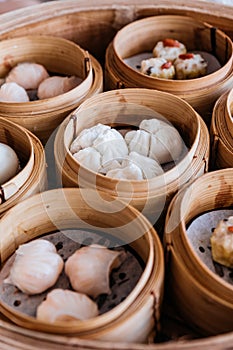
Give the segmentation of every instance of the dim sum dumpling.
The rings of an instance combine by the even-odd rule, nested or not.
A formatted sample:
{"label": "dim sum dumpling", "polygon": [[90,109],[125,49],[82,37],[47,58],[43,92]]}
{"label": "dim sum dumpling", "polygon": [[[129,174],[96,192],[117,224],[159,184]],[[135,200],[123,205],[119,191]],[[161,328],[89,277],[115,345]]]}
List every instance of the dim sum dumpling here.
{"label": "dim sum dumpling", "polygon": [[112,160],[110,160],[102,164],[102,166],[100,170],[99,171],[100,173],[105,174],[111,170],[122,168],[121,167],[122,160],[118,160],[114,159]]}
{"label": "dim sum dumpling", "polygon": [[74,290],[88,295],[96,298],[99,294],[110,294],[109,280],[109,276],[112,269],[119,266],[120,262],[118,258],[121,253],[120,252],[111,250],[103,246],[94,244],[92,245],[83,247],[79,249],[72,255],[68,259],[65,264],[65,272],[69,278],[71,284]]}
{"label": "dim sum dumpling", "polygon": [[105,132],[105,131],[110,129],[110,126],[108,126],[100,123],[90,128],[85,129],[80,132],[80,133],[71,144],[70,149],[71,153],[75,153],[82,149],[92,146],[94,141],[97,137]]}
{"label": "dim sum dumpling", "polygon": [[151,139],[150,146],[149,157],[156,160],[161,164],[168,163],[168,162],[177,160],[182,152],[183,148],[183,142],[179,133],[174,127],[163,121],[155,119],[151,119],[149,120],[143,120],[140,125],[139,128],[145,130],[151,133]]}
{"label": "dim sum dumpling", "polygon": [[31,89],[37,89],[39,85],[44,79],[48,78],[49,75],[47,71],[44,66],[36,63],[25,62],[17,64],[15,67],[13,67],[6,78],[6,82],[14,82],[21,86],[26,90]]}
{"label": "dim sum dumpling", "polygon": [[25,89],[21,86],[14,82],[8,82],[10,83],[5,83],[1,86],[0,91],[0,101],[3,102],[29,102],[29,97]]}
{"label": "dim sum dumpling", "polygon": [[38,90],[37,95],[39,99],[45,99],[54,97],[60,95],[69,91],[77,86],[80,82],[80,78],[75,76],[67,77],[55,76],[51,76],[53,77],[49,77],[41,82],[38,88]]}
{"label": "dim sum dumpling", "polygon": [[36,294],[41,293],[55,284],[63,268],[64,263],[63,260],[57,252],[55,246],[49,241],[43,239],[39,239],[22,245],[16,250],[16,256],[13,264],[11,268],[9,277],[4,282],[14,285],[23,292],[27,294]]}
{"label": "dim sum dumpling", "polygon": [[142,170],[141,169],[138,165],[131,163],[121,168],[117,168],[109,171],[106,173],[106,176],[113,178],[121,179],[136,180],[142,180],[143,178]]}
{"label": "dim sum dumpling", "polygon": [[92,318],[98,316],[98,309],[97,304],[84,294],[78,293],[73,291],[60,289],[55,289],[48,293],[46,299],[38,306],[36,318],[43,322],[53,323],[57,321],[64,321],[66,322],[76,320],[84,320]]}
{"label": "dim sum dumpling", "polygon": [[125,138],[127,144],[130,152],[134,151],[142,155],[147,156],[148,156],[149,152],[150,142],[150,135],[147,131],[141,130],[133,130],[126,133]]}
{"label": "dim sum dumpling", "polygon": [[160,165],[157,161],[148,157],[142,155],[136,152],[130,152],[129,156],[127,161],[124,161],[122,165],[129,163],[132,163],[136,165],[142,170],[144,179],[150,179],[156,176],[163,174],[163,170]]}
{"label": "dim sum dumpling", "polygon": [[101,166],[101,156],[99,152],[92,147],[88,147],[86,148],[81,150],[74,154],[73,155],[74,158],[79,161],[82,165],[95,172],[98,172]]}
{"label": "dim sum dumpling", "polygon": [[93,145],[94,148],[99,151],[102,156],[102,163],[104,163],[110,160],[116,159],[118,158],[122,158],[128,155],[128,148],[124,138],[123,137],[118,131],[112,128],[108,130],[107,130],[102,134],[100,135],[94,140]]}
{"label": "dim sum dumpling", "polygon": [[211,245],[211,251],[214,262],[215,261],[221,264],[230,268],[233,268],[233,216],[231,216],[226,220],[220,220],[217,225],[210,239]]}

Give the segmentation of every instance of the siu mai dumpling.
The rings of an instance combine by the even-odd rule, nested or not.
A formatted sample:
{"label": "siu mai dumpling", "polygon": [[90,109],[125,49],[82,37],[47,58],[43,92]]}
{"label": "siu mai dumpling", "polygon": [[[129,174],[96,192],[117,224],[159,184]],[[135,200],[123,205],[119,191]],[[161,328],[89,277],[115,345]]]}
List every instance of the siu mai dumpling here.
{"label": "siu mai dumpling", "polygon": [[39,99],[45,99],[54,97],[65,93],[76,87],[80,82],[80,78],[79,78],[75,76],[67,77],[55,76],[51,76],[53,77],[49,77],[41,82],[40,86],[39,84],[37,95]]}
{"label": "siu mai dumpling", "polygon": [[169,124],[161,120],[157,119],[151,119],[147,120],[143,120],[140,124],[139,128],[147,131],[151,133],[151,139],[150,146],[149,157],[156,160],[161,164],[162,164],[177,160],[182,152],[184,144],[180,135],[176,128]]}
{"label": "siu mai dumpling", "polygon": [[27,294],[37,294],[43,292],[55,284],[63,268],[64,263],[63,260],[57,252],[53,243],[43,239],[38,239],[22,245],[16,250],[16,256],[13,264],[11,268],[9,277],[3,281],[7,283],[14,285],[23,292]]}
{"label": "siu mai dumpling", "polygon": [[214,262],[215,261],[221,264],[230,268],[233,268],[233,216],[231,216],[226,220],[220,220],[213,233],[210,239],[211,245],[211,251]]}
{"label": "siu mai dumpling", "polygon": [[164,40],[158,41],[154,48],[153,49],[153,56],[156,57],[161,57],[169,61],[173,61],[181,54],[185,54],[187,51],[185,45],[177,40],[170,38],[165,38]]}
{"label": "siu mai dumpling", "polygon": [[109,277],[112,269],[118,267],[120,264],[119,258],[120,252],[111,250],[101,245],[94,244],[92,245],[83,247],[79,249],[72,255],[68,259],[65,264],[65,272],[69,279],[73,289],[78,292],[86,294],[95,298],[96,297],[101,294],[110,294]]}
{"label": "siu mai dumpling", "polygon": [[55,289],[48,293],[46,299],[38,306],[37,311],[36,318],[40,321],[50,323],[61,321],[66,322],[76,320],[84,320],[92,318],[98,316],[98,305],[87,296],[83,294],[68,290],[59,289]]}
{"label": "siu mai dumpling", "polygon": [[21,86],[25,89],[27,90],[32,89],[37,89],[39,85],[44,79],[48,78],[49,75],[47,71],[43,65],[35,63],[28,62],[18,63],[15,67],[13,67],[6,78],[6,82],[14,82]]}

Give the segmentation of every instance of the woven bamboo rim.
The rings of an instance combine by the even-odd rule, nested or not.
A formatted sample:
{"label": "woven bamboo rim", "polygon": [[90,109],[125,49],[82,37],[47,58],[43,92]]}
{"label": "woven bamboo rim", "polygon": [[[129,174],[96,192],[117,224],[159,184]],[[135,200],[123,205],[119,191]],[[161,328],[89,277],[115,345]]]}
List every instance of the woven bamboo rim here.
{"label": "woven bamboo rim", "polygon": [[[46,142],[51,133],[59,124],[70,111],[74,109],[85,99],[88,94],[97,93],[102,90],[103,86],[102,71],[97,60],[75,43],[65,39],[51,36],[39,36],[33,35],[5,40],[0,43],[0,50],[5,56],[0,63],[0,76],[4,78],[10,68],[21,62],[29,61],[39,63],[45,66],[47,70],[65,75],[76,75],[83,79],[81,83],[73,89],[61,95],[46,99],[20,103],[16,103],[0,102],[0,115],[17,123],[28,129],[34,133],[44,142]],[[95,88],[98,83],[98,89]]]}
{"label": "woven bamboo rim", "polygon": [[[133,329],[129,330],[127,323],[131,324],[141,311],[145,316],[145,323],[142,322],[142,328],[145,332],[143,339],[145,341],[153,327],[153,309],[157,310],[156,318],[159,317],[159,309],[162,298],[164,271],[162,246],[154,228],[138,211],[117,200],[111,203],[112,210],[108,213],[108,218],[106,222],[106,209],[108,212],[109,202],[113,199],[103,192],[100,199],[93,190],[65,189],[56,189],[36,195],[20,203],[10,210],[1,220],[1,226],[3,230],[1,237],[1,259],[3,264],[19,245],[57,229],[97,227],[105,232],[110,232],[116,237],[128,242],[145,262],[145,268],[136,286],[126,299],[109,312],[87,321],[60,322],[55,325],[39,321],[34,318],[17,312],[1,301],[0,306],[1,312],[18,325],[33,330],[63,334],[72,334],[76,336],[98,339],[109,339],[120,336],[116,333],[125,327],[125,339],[140,340],[140,336]],[[152,293],[156,296],[156,300],[152,297]],[[144,308],[146,308],[147,315],[145,315]],[[131,225],[134,229],[128,230]]]}
{"label": "woven bamboo rim", "polygon": [[[161,210],[161,206],[165,205],[164,211],[172,195],[180,187],[192,178],[203,174],[208,168],[209,146],[209,140],[208,131],[204,124],[203,120],[196,114],[188,104],[174,96],[166,93],[145,89],[123,89],[125,90],[106,92],[99,95],[98,98],[93,97],[85,101],[75,112],[62,123],[56,135],[54,146],[55,160],[57,171],[59,184],[65,186],[78,186],[95,188],[109,193],[114,196],[118,196],[131,204],[141,211],[153,221],[156,210]],[[74,113],[77,121],[76,125],[82,129],[85,122],[85,127],[89,127],[99,122],[106,123],[113,126],[117,124],[124,124],[122,119],[117,119],[117,104],[113,101],[124,101],[134,106],[133,103],[138,103],[137,110],[139,113],[132,122],[132,124],[138,125],[145,115],[145,107],[141,115],[139,103],[161,113],[164,111],[164,116],[171,120],[170,115],[173,115],[172,120],[179,130],[179,119],[178,115],[174,113],[174,109],[179,115],[179,106],[182,108],[182,116],[187,107],[186,116],[190,112],[190,117],[196,124],[198,134],[194,131],[192,138],[194,142],[190,149],[190,153],[173,168],[162,175],[152,179],[140,181],[128,181],[126,180],[118,181],[93,172],[79,164],[72,156],[69,150],[69,146],[74,134]],[[189,129],[185,126],[183,130],[189,133]],[[172,113],[169,113],[169,104],[172,109]],[[93,117],[87,120],[86,115]],[[133,186],[133,192],[129,192],[132,187],[129,186]],[[129,120],[127,116],[127,123],[130,124]],[[164,106],[160,101],[164,100]],[[121,184],[120,191],[118,185]]]}
{"label": "woven bamboo rim", "polygon": [[[24,199],[33,195],[40,192],[44,191],[47,187],[47,178],[46,161],[45,156],[44,149],[41,143],[37,137],[33,134],[27,130],[17,125],[15,125],[11,122],[0,118],[0,122],[4,120],[4,123],[9,127],[11,124],[14,128],[14,130],[22,130],[28,137],[32,146],[33,153],[32,158],[33,156],[33,167],[25,182],[7,201],[3,202],[0,206],[0,217],[7,211],[12,207]],[[23,146],[26,147],[26,141],[24,140]]]}
{"label": "woven bamboo rim", "polygon": [[13,123],[6,120],[7,119],[0,118],[0,141],[14,148],[17,153],[18,157],[20,158],[20,162],[24,164],[23,167],[16,175],[1,186],[1,193],[0,204],[6,201],[16,193],[24,185],[31,173],[34,165],[34,153],[33,144],[31,139],[27,133],[26,130],[18,126]]}
{"label": "woven bamboo rim", "polygon": [[[194,218],[203,213],[211,210],[225,208],[232,206],[233,202],[233,169],[225,169],[206,174],[195,180],[192,184],[181,191],[174,198],[169,207],[166,220],[165,231],[165,240],[170,257],[171,279],[172,293],[174,292],[177,305],[183,316],[203,333],[206,335],[224,333],[232,330],[233,302],[232,304],[233,287],[211,271],[200,259],[193,249],[187,235],[186,228],[187,224]],[[185,285],[180,283],[180,279],[185,280]]]}
{"label": "woven bamboo rim", "polygon": [[233,167],[233,139],[228,126],[227,122],[227,118],[229,107],[229,105],[232,93],[230,91],[221,96],[217,101],[214,107],[212,117],[210,133],[211,139],[211,158],[212,168],[224,168]]}
{"label": "woven bamboo rim", "polygon": [[225,117],[226,122],[228,129],[229,132],[232,138],[233,138],[233,106],[232,101],[233,103],[233,90],[232,88],[228,95],[227,100],[227,105]]}
{"label": "woven bamboo rim", "polygon": [[[232,44],[231,40],[226,34],[210,25],[208,23],[200,22],[192,18],[184,16],[167,15],[165,16],[155,16],[135,21],[122,28],[116,35],[113,41],[109,46],[106,52],[106,70],[105,74],[108,88],[129,87],[141,87],[170,92],[184,99],[188,102],[208,121],[209,117],[208,114],[217,98],[232,85]],[[147,76],[132,68],[124,62],[124,59],[143,52],[152,52],[153,47],[157,41],[167,37],[172,37],[182,42],[187,46],[189,51],[197,49],[215,53],[223,66],[216,71],[201,78],[185,80],[170,80],[151,77]]]}

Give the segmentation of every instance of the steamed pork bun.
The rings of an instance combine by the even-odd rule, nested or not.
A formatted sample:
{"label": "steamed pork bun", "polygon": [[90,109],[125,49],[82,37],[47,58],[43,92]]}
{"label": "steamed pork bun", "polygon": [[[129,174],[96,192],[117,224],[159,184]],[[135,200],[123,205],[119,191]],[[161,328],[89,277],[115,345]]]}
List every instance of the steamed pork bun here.
{"label": "steamed pork bun", "polygon": [[19,168],[19,161],[17,155],[13,149],[9,146],[3,143],[0,143],[0,185],[4,184],[6,182],[16,175],[17,172]]}

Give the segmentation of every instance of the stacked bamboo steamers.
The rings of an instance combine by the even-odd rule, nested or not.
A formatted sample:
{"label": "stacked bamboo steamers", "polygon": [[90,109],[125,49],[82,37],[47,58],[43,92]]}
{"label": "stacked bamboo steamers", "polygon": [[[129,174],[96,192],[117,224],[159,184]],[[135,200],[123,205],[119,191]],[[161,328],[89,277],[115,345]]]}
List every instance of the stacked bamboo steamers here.
{"label": "stacked bamboo steamers", "polygon": [[[107,49],[106,58],[105,72],[107,88],[112,89],[124,87],[140,87],[160,90],[172,93],[184,99],[191,104],[202,117],[209,123],[211,118],[212,109],[216,100],[220,96],[226,91],[231,88],[233,80],[232,71],[232,46],[231,39],[223,32],[210,25],[185,16],[166,15],[164,16],[154,16],[138,20],[131,23],[120,29]],[[204,51],[216,57],[221,64],[220,68],[203,77],[185,80],[176,80],[156,78],[141,73],[126,61],[131,57],[141,54],[151,52],[151,58],[153,48],[156,42],[167,38],[172,38],[179,41],[184,44],[189,52],[197,51]]]}
{"label": "stacked bamboo steamers", "polygon": [[[101,65],[91,54],[76,43],[82,23],[82,16],[76,18],[77,2],[71,0],[67,6],[65,2],[58,2],[62,9],[61,21],[68,32],[49,28],[47,36],[35,26],[33,35],[15,36],[0,42],[0,52],[7,52],[0,59],[0,77],[4,77],[12,67],[21,62],[30,61],[44,65],[48,71],[80,77],[81,82],[76,88],[56,97],[22,103],[12,103],[0,102],[0,142],[5,142],[18,152],[21,168],[18,174],[0,188],[0,251],[2,266],[0,274],[0,339],[2,329],[15,340],[19,335],[30,339],[30,346],[38,341],[44,342],[48,348],[96,348],[143,349],[158,339],[161,328],[161,314],[163,310],[165,274],[164,251],[166,256],[169,296],[176,305],[179,313],[199,335],[214,335],[233,330],[233,288],[208,268],[198,256],[189,240],[188,229],[192,222],[204,213],[233,207],[233,173],[232,168],[208,173],[210,150],[210,135],[212,163],[215,168],[229,168],[233,165],[232,122],[233,47],[231,39],[222,31],[207,23],[197,21],[193,18],[179,15],[161,15],[133,21],[118,31],[106,50],[105,71],[105,86],[108,91],[103,92],[103,77]],[[34,302],[34,296],[26,297],[28,303],[24,304],[25,298],[17,288],[8,290],[3,281],[8,275],[17,250],[21,245],[43,237],[56,243],[57,251],[66,263],[71,251],[58,252],[70,241],[80,247],[93,243],[91,237],[95,237],[95,243],[107,246],[112,250],[127,249],[140,266],[141,273],[135,284],[122,297],[120,289],[112,296],[114,300],[108,310],[88,320],[59,320],[55,323],[38,320],[35,313],[28,310]],[[112,178],[91,170],[75,159],[70,150],[70,146],[79,133],[100,123],[114,128],[123,135],[130,130],[137,130],[142,120],[155,118],[168,122],[177,129],[184,143],[184,149],[179,158],[163,167],[163,173],[150,179],[138,180],[127,180]],[[173,38],[185,44],[189,51],[204,51],[219,61],[219,68],[200,78],[185,80],[171,80],[155,78],[144,75],[127,63],[129,57],[151,51],[155,43],[166,38]],[[54,154],[57,189],[47,190],[45,157],[43,147],[55,130]],[[121,276],[123,280],[131,278],[132,270],[126,266]],[[94,34],[85,12],[83,19],[89,23],[84,29],[91,31],[90,39]],[[178,343],[164,344],[164,349],[180,348]],[[114,32],[119,26],[117,19],[123,12],[115,14]],[[157,350],[157,344],[151,344],[148,348]],[[75,26],[75,32],[69,33],[71,25]],[[102,19],[107,22],[108,10]],[[126,16],[120,24],[130,21]],[[205,126],[211,122],[211,131]],[[58,36],[49,35],[54,30]],[[71,39],[58,38],[63,35]]]}

